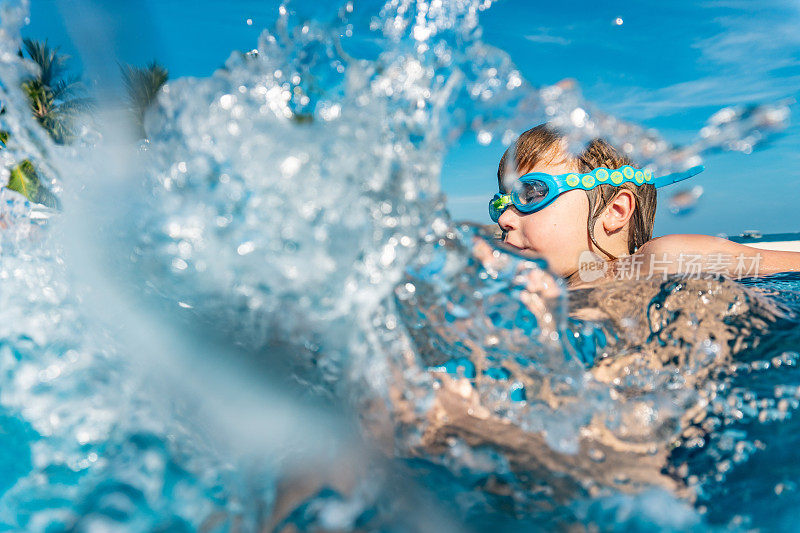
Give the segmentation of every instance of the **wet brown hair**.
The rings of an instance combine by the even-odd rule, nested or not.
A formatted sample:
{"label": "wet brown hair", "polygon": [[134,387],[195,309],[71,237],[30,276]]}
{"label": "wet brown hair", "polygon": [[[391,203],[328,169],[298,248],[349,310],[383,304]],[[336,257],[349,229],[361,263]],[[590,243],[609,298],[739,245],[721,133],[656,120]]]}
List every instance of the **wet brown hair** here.
{"label": "wet brown hair", "polygon": [[[588,143],[580,154],[576,156],[564,155],[563,144],[564,135],[546,124],[542,124],[523,133],[512,146],[508,148],[501,158],[498,168],[498,183],[503,190],[503,179],[507,172],[514,171],[521,175],[529,172],[542,161],[551,163],[563,158],[574,163],[575,170],[581,173],[587,173],[598,167],[616,169],[626,165],[637,166],[629,159],[603,139],[597,138]],[[654,185],[650,184],[637,185],[632,182],[626,182],[618,186],[606,183],[586,192],[589,202],[588,234],[591,241],[598,249],[613,259],[617,259],[597,244],[594,234],[594,225],[605,207],[614,199],[620,188],[631,190],[635,199],[635,208],[627,227],[628,231],[628,252],[632,254],[638,248],[651,239],[656,208],[656,190]],[[514,169],[508,168],[512,153],[515,161]]]}

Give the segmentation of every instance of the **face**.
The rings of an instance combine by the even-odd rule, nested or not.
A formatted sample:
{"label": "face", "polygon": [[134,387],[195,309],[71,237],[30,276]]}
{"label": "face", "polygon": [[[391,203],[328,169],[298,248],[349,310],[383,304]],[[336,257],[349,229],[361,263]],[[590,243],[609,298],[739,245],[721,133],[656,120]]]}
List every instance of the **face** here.
{"label": "face", "polygon": [[[553,271],[560,276],[566,277],[577,271],[580,253],[591,248],[587,230],[589,203],[585,192],[581,190],[571,190],[562,194],[546,207],[538,211],[527,214],[522,213],[513,206],[505,210],[498,220],[498,224],[506,233],[505,242],[520,249],[531,251],[545,258]],[[537,164],[530,172],[542,172],[555,175],[575,172],[574,168],[566,162]]]}

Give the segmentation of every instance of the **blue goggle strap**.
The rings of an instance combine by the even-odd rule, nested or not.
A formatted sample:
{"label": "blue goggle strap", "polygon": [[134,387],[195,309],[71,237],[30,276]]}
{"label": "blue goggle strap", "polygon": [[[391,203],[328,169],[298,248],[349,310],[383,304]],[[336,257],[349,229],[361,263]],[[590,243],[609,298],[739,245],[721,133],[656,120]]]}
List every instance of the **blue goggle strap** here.
{"label": "blue goggle strap", "polygon": [[692,177],[698,174],[704,170],[704,165],[698,165],[682,172],[678,172],[655,178],[653,183],[656,188],[667,186]]}
{"label": "blue goggle strap", "polygon": [[512,203],[522,212],[532,212],[537,211],[552,202],[554,198],[566,191],[576,189],[590,190],[603,183],[607,183],[617,186],[627,181],[633,181],[638,185],[645,183],[652,183],[657,189],[693,177],[704,170],[704,165],[698,165],[682,172],[678,172],[654,178],[649,170],[643,170],[626,165],[617,169],[598,168],[589,173],[584,174],[572,173],[560,175],[552,175],[536,172],[524,175],[518,179],[523,182],[531,182],[537,180],[547,182],[550,189],[549,193],[543,201],[536,204],[524,205],[519,202],[517,191],[505,194],[496,194],[492,201],[493,207],[502,213]]}
{"label": "blue goggle strap", "polygon": [[546,181],[554,181],[559,192],[575,189],[589,190],[603,183],[607,183],[617,186],[625,182],[631,181],[639,185],[646,183],[651,183],[657,188],[669,185],[693,177],[704,170],[704,165],[697,165],[685,171],[673,173],[654,178],[649,170],[638,169],[629,165],[625,165],[617,169],[598,168],[586,174],[572,173],[552,176],[542,173],[530,173],[521,177],[520,181],[532,181],[538,179]]}
{"label": "blue goggle strap", "polygon": [[518,179],[523,182],[539,179],[545,181],[554,181],[560,192],[576,189],[589,190],[601,184],[606,183],[617,186],[629,181],[641,185],[645,183],[653,183],[655,179],[649,170],[638,169],[629,165],[625,165],[617,169],[609,169],[602,167],[597,168],[588,173],[583,174],[574,172],[560,175],[552,175],[536,172],[524,175]]}

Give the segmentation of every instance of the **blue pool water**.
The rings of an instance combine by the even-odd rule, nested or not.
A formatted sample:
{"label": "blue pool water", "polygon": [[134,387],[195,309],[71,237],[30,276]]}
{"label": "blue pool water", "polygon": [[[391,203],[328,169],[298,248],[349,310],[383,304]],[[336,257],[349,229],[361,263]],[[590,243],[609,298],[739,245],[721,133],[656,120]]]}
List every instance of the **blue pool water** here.
{"label": "blue pool water", "polygon": [[[452,530],[585,528],[607,530],[793,529],[798,499],[795,416],[799,403],[800,278],[792,273],[739,282],[723,279],[638,280],[570,291],[540,260],[523,257],[493,240],[484,227],[452,221],[438,181],[447,148],[463,134],[511,139],[523,128],[546,118],[563,124],[575,145],[597,135],[631,143],[632,154],[659,171],[685,168],[734,143],[764,141],[783,127],[788,111],[784,103],[764,102],[746,112],[733,109],[716,117],[704,141],[682,147],[595,108],[574,84],[534,88],[504,52],[482,41],[480,18],[491,2],[390,2],[304,16],[288,10],[259,38],[255,55],[235,52],[214,76],[171,80],[146,118],[147,142],[127,138],[117,109],[101,109],[74,145],[54,145],[32,120],[18,85],[27,68],[15,53],[27,8],[7,2],[2,13],[0,91],[9,143],[0,153],[6,168],[28,157],[64,202],[61,212],[43,212],[5,188],[0,196],[0,523],[5,530],[73,531]],[[489,246],[492,260],[479,261],[477,248]]]}

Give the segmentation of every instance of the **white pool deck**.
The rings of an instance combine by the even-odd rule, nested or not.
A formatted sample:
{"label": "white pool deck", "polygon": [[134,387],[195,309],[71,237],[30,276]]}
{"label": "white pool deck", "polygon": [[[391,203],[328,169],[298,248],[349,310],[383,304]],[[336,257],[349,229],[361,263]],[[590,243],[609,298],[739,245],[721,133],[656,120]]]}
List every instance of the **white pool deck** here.
{"label": "white pool deck", "polygon": [[774,242],[764,241],[766,242],[746,243],[741,243],[748,246],[756,248],[768,250],[800,252],[800,241],[780,241]]}
{"label": "white pool deck", "polygon": [[768,250],[800,252],[800,233],[791,233],[771,234],[763,235],[758,232],[750,231],[738,236],[728,237],[733,241],[755,248]]}

